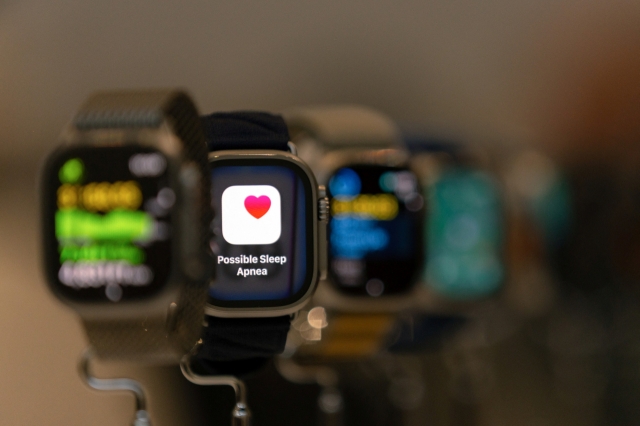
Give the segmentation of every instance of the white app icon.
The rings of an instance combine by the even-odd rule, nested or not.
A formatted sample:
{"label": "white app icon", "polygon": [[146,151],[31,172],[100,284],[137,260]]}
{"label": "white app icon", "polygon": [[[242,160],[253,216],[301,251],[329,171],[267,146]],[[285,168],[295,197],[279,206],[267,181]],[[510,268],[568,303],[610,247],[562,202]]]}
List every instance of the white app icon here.
{"label": "white app icon", "polygon": [[261,245],[275,243],[281,236],[281,205],[280,194],[275,187],[268,185],[237,185],[226,188],[221,196],[221,210],[222,232],[225,241],[234,245]]}

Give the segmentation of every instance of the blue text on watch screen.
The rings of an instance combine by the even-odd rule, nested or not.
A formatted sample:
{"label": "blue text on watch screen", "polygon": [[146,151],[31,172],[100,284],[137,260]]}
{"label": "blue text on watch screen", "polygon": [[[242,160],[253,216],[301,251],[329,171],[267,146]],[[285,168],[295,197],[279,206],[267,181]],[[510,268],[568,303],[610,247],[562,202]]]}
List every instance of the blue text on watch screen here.
{"label": "blue text on watch screen", "polygon": [[333,283],[342,291],[349,294],[375,297],[406,291],[414,284],[422,261],[422,242],[423,214],[425,201],[422,195],[416,175],[407,168],[376,165],[354,165],[337,169],[328,181],[328,190],[331,200],[331,219],[329,223],[329,271]]}

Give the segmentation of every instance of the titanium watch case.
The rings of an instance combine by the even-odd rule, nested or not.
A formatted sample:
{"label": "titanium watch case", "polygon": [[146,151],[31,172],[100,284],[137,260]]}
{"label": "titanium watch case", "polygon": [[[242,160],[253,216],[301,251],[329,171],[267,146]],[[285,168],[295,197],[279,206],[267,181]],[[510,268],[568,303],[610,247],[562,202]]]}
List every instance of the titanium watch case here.
{"label": "titanium watch case", "polygon": [[[166,119],[158,128],[125,128],[78,130],[72,124],[66,128],[61,137],[63,142],[49,155],[44,164],[39,188],[42,216],[44,270],[48,286],[58,299],[75,310],[85,320],[134,320],[166,312],[167,333],[172,331],[171,326],[180,310],[179,302],[185,286],[195,287],[194,281],[206,281],[212,270],[212,257],[202,250],[200,223],[200,177],[197,163],[185,159],[186,148],[172,129],[172,124]],[[172,222],[171,227],[172,251],[170,272],[164,285],[154,293],[145,298],[130,300],[124,299],[116,303],[104,301],[81,302],[65,297],[53,283],[57,280],[57,271],[52,270],[53,262],[48,257],[52,248],[56,246],[54,223],[51,217],[55,209],[52,197],[44,193],[52,189],[51,177],[58,174],[53,168],[55,161],[70,148],[80,146],[95,147],[124,146],[140,146],[157,150],[166,157],[169,185],[176,195],[176,201],[171,211]],[[202,285],[203,299],[206,287]]]}
{"label": "titanium watch case", "polygon": [[326,229],[328,218],[329,208],[324,187],[319,187],[313,173],[306,163],[295,155],[295,148],[291,142],[289,147],[293,153],[275,150],[234,150],[214,151],[209,154],[209,163],[212,167],[215,163],[232,160],[252,161],[276,160],[289,162],[300,169],[308,179],[311,189],[312,215],[312,257],[313,261],[311,279],[304,294],[297,300],[282,306],[246,307],[227,307],[217,306],[207,303],[205,310],[206,315],[224,318],[243,318],[276,317],[295,313],[308,303],[316,290],[319,280],[326,276],[327,266],[327,248]]}
{"label": "titanium watch case", "polygon": [[[345,104],[343,105],[321,105],[290,109],[284,113],[292,141],[298,146],[298,154],[303,161],[307,162],[316,175],[318,182],[325,186],[332,174],[340,168],[352,164],[408,167],[409,154],[402,146],[401,132],[393,120],[376,110],[362,105]],[[415,281],[407,291],[401,294],[386,294],[380,298],[346,294],[340,291],[327,279],[320,282],[313,300],[313,306],[320,306],[345,312],[395,312],[416,307],[414,295],[419,291],[417,284],[420,271],[415,270]]]}

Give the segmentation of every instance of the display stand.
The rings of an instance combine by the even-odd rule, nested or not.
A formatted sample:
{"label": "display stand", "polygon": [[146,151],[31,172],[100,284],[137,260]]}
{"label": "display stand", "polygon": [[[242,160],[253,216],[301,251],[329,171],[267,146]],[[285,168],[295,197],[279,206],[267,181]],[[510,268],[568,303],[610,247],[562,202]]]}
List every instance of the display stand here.
{"label": "display stand", "polygon": [[89,363],[95,356],[94,349],[90,346],[85,349],[80,358],[78,366],[78,371],[81,378],[89,387],[99,391],[126,391],[134,393],[136,404],[136,408],[135,417],[131,424],[133,426],[150,426],[152,425],[146,405],[146,398],[144,390],[141,384],[135,380],[126,378],[104,379],[94,377],[91,372]]}
{"label": "display stand", "polygon": [[243,381],[234,376],[205,376],[194,373],[191,367],[191,355],[185,355],[182,359],[180,365],[184,377],[191,382],[198,385],[211,386],[227,385],[232,387],[235,393],[236,399],[236,403],[232,413],[232,426],[251,426],[251,414],[247,404],[246,395],[246,387]]}

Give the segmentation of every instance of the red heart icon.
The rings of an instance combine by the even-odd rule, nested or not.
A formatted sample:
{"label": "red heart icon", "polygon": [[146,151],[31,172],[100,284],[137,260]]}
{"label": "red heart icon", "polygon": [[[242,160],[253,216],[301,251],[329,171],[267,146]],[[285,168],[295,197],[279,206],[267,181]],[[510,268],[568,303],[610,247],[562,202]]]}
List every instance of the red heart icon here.
{"label": "red heart icon", "polygon": [[259,197],[252,196],[248,196],[244,201],[244,205],[249,214],[258,219],[265,215],[269,210],[271,205],[271,201],[269,197],[264,195]]}

